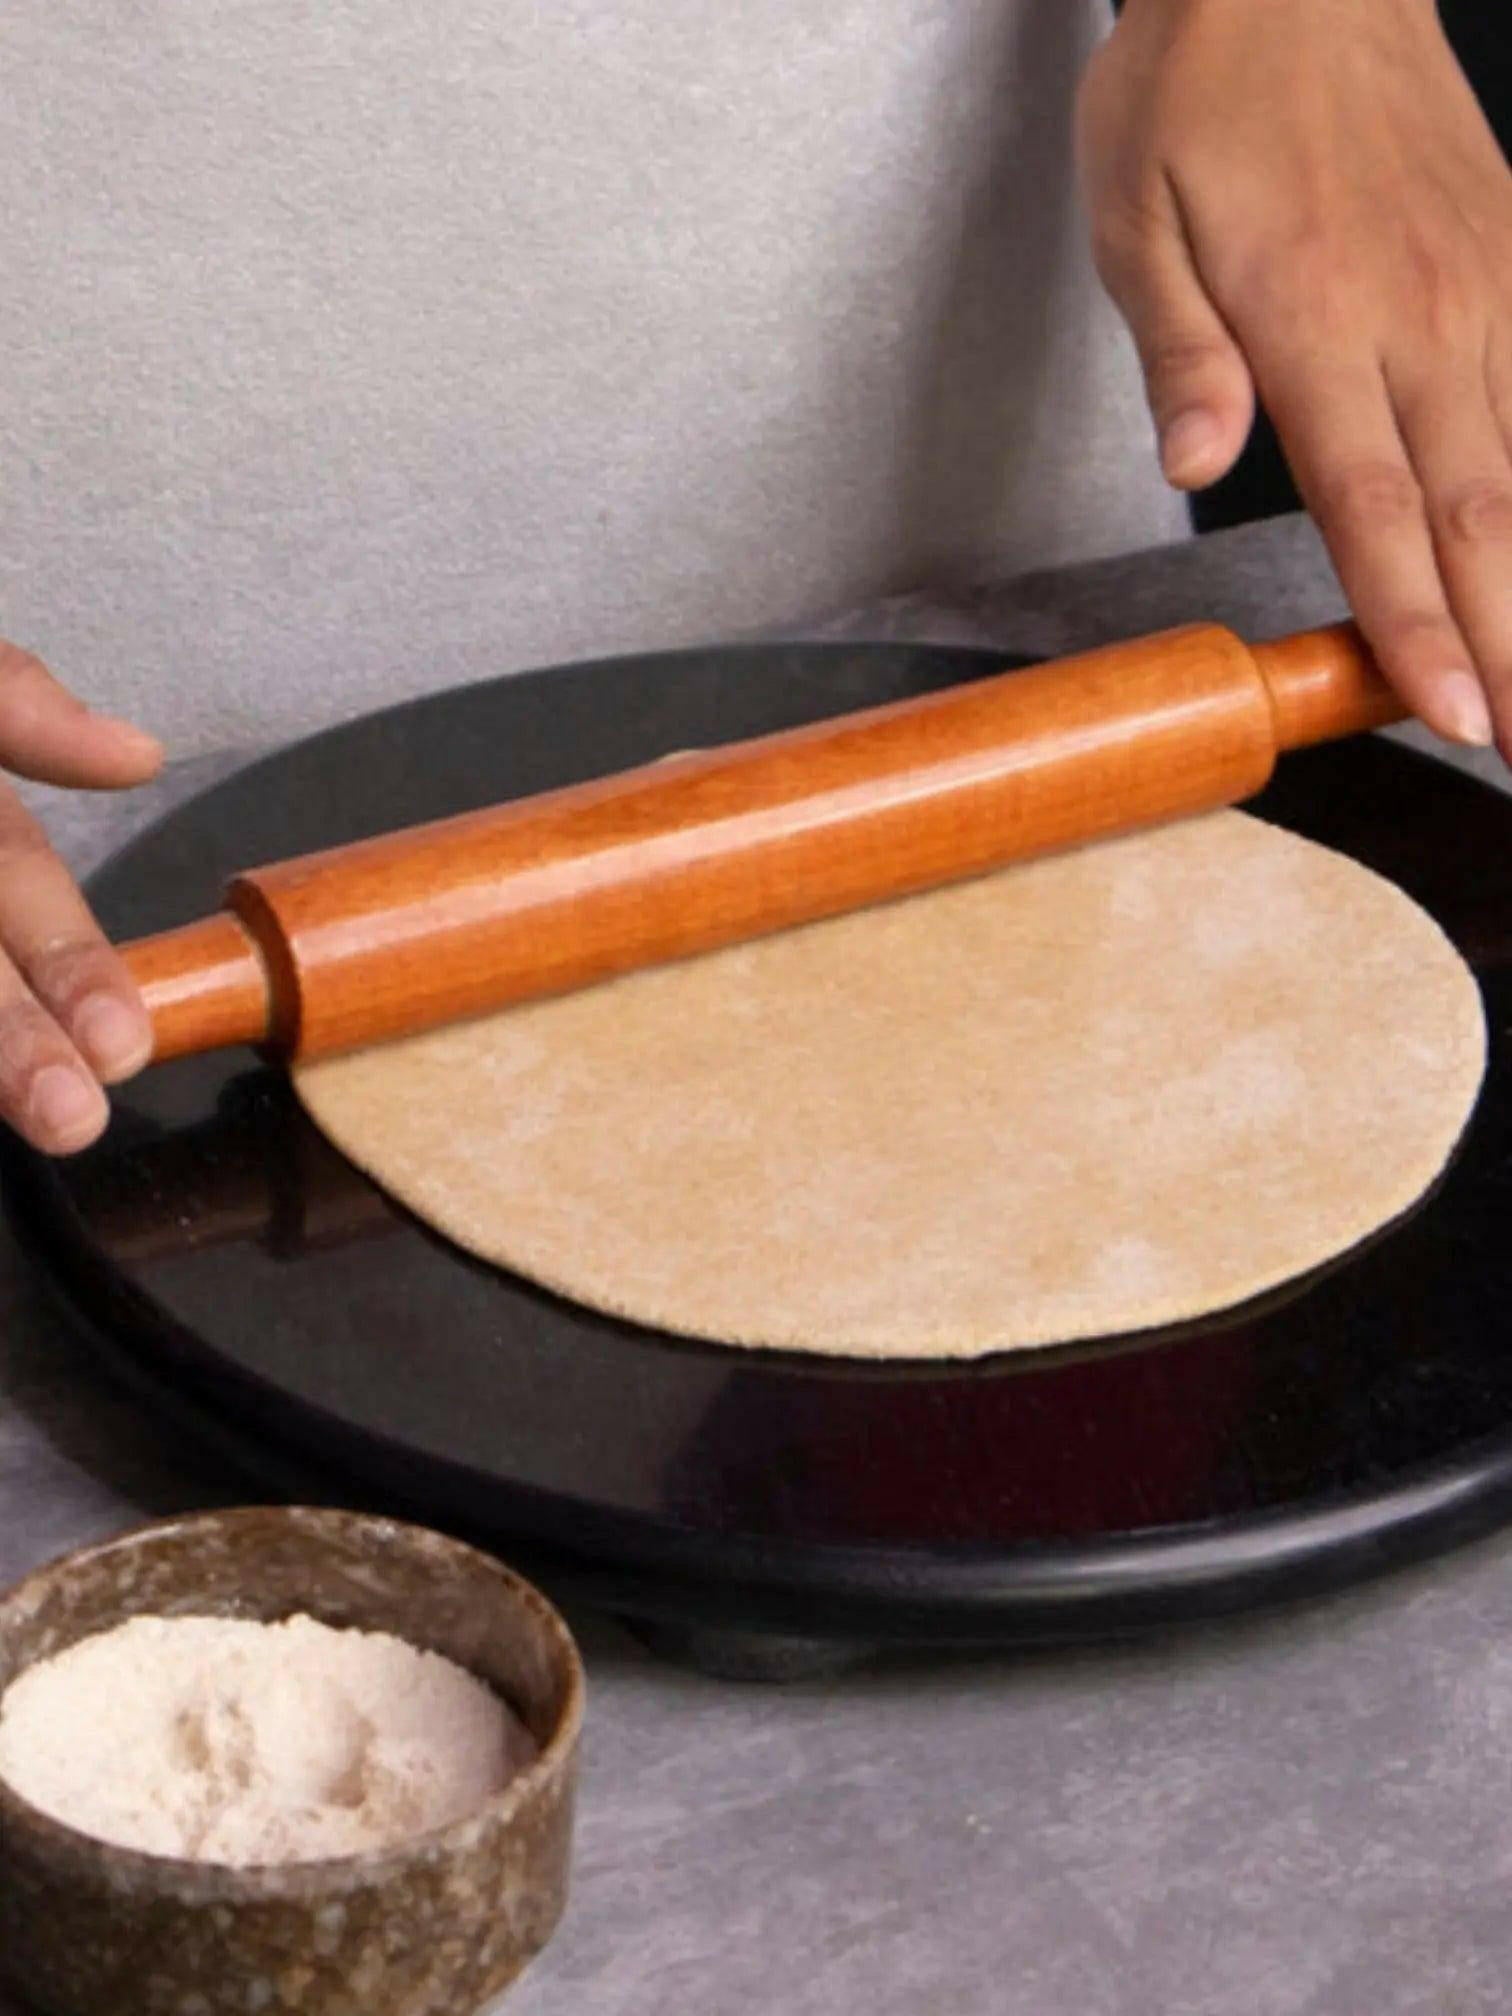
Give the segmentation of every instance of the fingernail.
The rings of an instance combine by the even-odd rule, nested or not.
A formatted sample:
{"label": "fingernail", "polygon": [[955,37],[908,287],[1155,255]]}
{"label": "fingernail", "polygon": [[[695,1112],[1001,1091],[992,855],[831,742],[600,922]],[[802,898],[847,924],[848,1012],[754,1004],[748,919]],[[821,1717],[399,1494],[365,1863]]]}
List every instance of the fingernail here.
{"label": "fingernail", "polygon": [[90,1063],[105,1077],[126,1076],[146,1063],[151,1049],[151,1034],[144,1016],[109,994],[96,994],[87,998],[73,1016],[73,1034]]}
{"label": "fingernail", "polygon": [[1469,672],[1453,672],[1443,677],[1440,683],[1438,713],[1443,725],[1442,731],[1452,739],[1467,745],[1481,747],[1490,746],[1494,737],[1494,728],[1486,698],[1479,682]]}
{"label": "fingernail", "polygon": [[39,1132],[53,1142],[64,1146],[80,1144],[97,1130],[104,1116],[104,1100],[99,1088],[65,1065],[50,1065],[38,1073],[31,1086],[28,1111]]}
{"label": "fingernail", "polygon": [[134,723],[112,716],[106,718],[113,729],[126,741],[134,745],[142,756],[162,757],[163,745],[158,737]]}
{"label": "fingernail", "polygon": [[1205,409],[1191,409],[1177,416],[1163,431],[1161,439],[1161,456],[1163,471],[1168,481],[1179,484],[1201,475],[1218,443],[1220,428],[1214,416]]}

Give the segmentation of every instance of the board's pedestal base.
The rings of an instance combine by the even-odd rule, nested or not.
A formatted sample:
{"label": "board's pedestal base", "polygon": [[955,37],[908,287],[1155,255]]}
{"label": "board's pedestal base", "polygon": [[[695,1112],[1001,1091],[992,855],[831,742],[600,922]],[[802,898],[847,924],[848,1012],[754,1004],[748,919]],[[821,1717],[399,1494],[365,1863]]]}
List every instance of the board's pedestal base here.
{"label": "board's pedestal base", "polygon": [[881,1647],[859,1641],[811,1639],[683,1625],[622,1616],[624,1626],[648,1651],[672,1664],[689,1667],[709,1677],[741,1683],[786,1684],[832,1677],[855,1669],[877,1655]]}

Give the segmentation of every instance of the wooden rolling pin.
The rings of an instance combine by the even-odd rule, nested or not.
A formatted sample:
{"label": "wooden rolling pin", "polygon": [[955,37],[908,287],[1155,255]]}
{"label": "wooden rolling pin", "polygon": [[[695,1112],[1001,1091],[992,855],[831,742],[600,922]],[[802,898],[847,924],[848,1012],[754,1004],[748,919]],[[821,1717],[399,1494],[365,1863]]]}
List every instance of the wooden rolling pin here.
{"label": "wooden rolling pin", "polygon": [[1404,713],[1353,627],[1344,625],[1250,647],[1219,626],[1195,626],[624,773],[239,874],[216,916],[127,945],[123,952],[151,1013],[158,1059],[245,1042],[266,1043],[297,1059],[353,1048],[964,877],[1068,845],[1244,800],[1267,783],[1279,751],[1381,725]]}

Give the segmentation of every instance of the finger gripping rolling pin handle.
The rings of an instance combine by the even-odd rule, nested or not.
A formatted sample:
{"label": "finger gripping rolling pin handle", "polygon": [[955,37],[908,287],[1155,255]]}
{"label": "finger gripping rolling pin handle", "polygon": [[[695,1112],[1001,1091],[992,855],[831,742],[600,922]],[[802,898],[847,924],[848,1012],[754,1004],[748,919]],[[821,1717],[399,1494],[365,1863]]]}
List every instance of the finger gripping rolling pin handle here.
{"label": "finger gripping rolling pin handle", "polygon": [[297,1058],[349,1049],[937,885],[1066,846],[1242,800],[1264,786],[1280,750],[1380,725],[1403,712],[1352,627],[1339,625],[1253,648],[1218,626],[1196,626],[727,747],[715,749],[247,872],[233,880],[221,915],[123,948],[153,1020],[158,1059],[240,1042],[267,1042]]}

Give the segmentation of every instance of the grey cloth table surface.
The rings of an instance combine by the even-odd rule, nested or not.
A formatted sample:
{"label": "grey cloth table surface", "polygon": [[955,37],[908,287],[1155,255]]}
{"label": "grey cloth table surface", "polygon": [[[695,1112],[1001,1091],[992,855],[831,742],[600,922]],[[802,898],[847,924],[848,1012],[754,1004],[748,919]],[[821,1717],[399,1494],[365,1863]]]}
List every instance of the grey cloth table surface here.
{"label": "grey cloth table surface", "polygon": [[[658,1664],[605,1621],[576,1617],[592,1684],[574,1898],[560,1935],[506,2004],[514,2016],[1020,2016],[1487,2016],[1512,2001],[1512,1538],[1489,1542],[1315,1606],[1110,1648],[891,1662],[865,1674],[783,1688],[740,1688]],[[246,1495],[102,1382],[75,1342],[37,1304],[8,1241],[0,1245],[0,1579],[145,1517]],[[1339,595],[1308,526],[1290,519],[1144,555],[989,588],[949,603],[921,596],[824,625],[826,635],[918,636],[1048,652],[1206,614],[1261,635],[1336,615]],[[48,815],[70,860],[87,867],[144,818],[229,766],[232,756],[187,764],[132,802],[58,801]]]}

